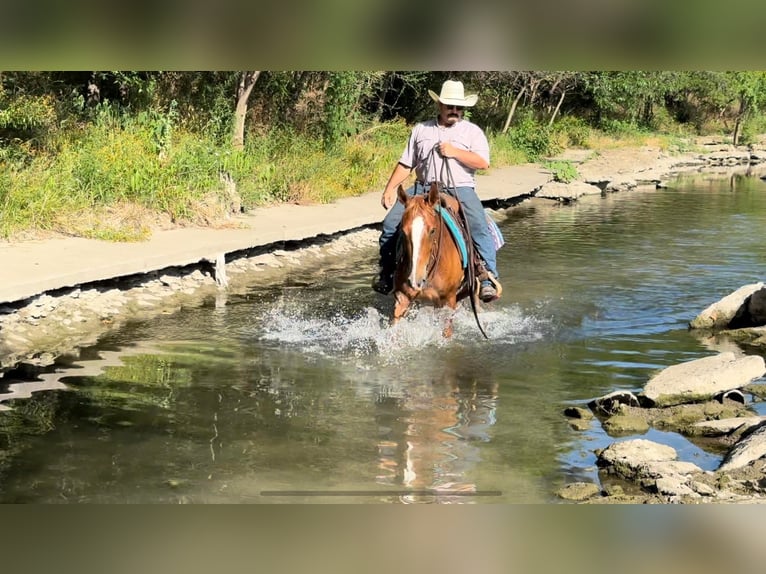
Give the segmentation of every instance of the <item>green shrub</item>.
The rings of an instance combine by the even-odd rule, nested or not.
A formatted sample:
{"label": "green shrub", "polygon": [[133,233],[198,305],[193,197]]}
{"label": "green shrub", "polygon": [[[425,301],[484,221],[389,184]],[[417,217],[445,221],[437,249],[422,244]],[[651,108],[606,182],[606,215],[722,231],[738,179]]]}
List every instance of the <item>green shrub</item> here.
{"label": "green shrub", "polygon": [[55,124],[56,116],[53,99],[50,95],[42,96],[33,96],[19,95],[12,98],[5,98],[0,92],[0,130],[18,133],[25,133],[44,128],[50,128]]}
{"label": "green shrub", "polygon": [[565,140],[564,145],[574,147],[588,148],[592,129],[584,119],[572,116],[563,116],[554,122],[552,128],[554,133],[562,135]]}
{"label": "green shrub", "polygon": [[509,137],[512,146],[525,154],[529,161],[537,161],[542,157],[553,155],[561,151],[560,146],[553,136],[553,130],[547,126],[542,125],[530,118],[524,118],[518,124],[511,128]]}
{"label": "green shrub", "polygon": [[569,183],[579,178],[580,176],[575,165],[572,162],[564,160],[556,160],[554,161],[548,161],[543,163],[542,166],[552,172],[555,181],[565,183]]}
{"label": "green shrub", "polygon": [[610,118],[602,118],[599,124],[600,129],[605,133],[611,136],[620,137],[633,137],[645,133],[646,131],[633,122],[626,120]]}

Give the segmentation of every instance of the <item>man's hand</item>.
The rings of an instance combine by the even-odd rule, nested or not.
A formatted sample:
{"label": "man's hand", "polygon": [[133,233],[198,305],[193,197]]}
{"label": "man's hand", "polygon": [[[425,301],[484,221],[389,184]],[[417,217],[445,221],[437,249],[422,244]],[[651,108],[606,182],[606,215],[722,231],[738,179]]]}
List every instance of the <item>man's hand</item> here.
{"label": "man's hand", "polygon": [[455,157],[457,150],[457,148],[449,142],[440,142],[438,145],[439,152],[442,157],[448,158]]}
{"label": "man's hand", "polygon": [[388,210],[397,200],[397,194],[396,189],[387,189],[383,193],[381,199],[381,204],[384,209]]}

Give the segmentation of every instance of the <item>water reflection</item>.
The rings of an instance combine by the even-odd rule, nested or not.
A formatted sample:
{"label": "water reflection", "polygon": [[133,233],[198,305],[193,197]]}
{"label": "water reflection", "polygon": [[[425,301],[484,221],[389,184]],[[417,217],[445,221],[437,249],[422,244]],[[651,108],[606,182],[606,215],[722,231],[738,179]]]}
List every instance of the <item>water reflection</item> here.
{"label": "water reflection", "polygon": [[[495,424],[498,394],[497,383],[490,379],[477,380],[476,373],[460,372],[453,363],[445,360],[445,369],[433,373],[434,379],[410,384],[401,396],[383,395],[376,402],[376,420],[378,427],[379,473],[376,477],[376,483],[389,487],[403,487],[416,491],[434,491],[433,499],[439,502],[451,502],[468,493],[477,493],[476,470],[483,460],[479,443],[488,442],[492,439],[491,427]],[[418,496],[408,496],[404,501],[418,501]]]}

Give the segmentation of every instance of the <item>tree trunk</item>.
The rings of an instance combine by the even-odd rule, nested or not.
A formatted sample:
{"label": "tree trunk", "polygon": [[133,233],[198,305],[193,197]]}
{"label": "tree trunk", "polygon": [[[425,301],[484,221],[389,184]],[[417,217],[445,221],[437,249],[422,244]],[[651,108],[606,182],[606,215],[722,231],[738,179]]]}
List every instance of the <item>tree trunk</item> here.
{"label": "tree trunk", "polygon": [[742,127],[746,113],[747,115],[748,108],[747,103],[744,99],[740,99],[740,106],[738,114],[736,116],[733,137],[733,145],[738,146],[741,135]]}
{"label": "tree trunk", "polygon": [[557,115],[564,100],[566,93],[566,89],[562,89],[561,95],[553,112],[549,121],[548,126],[551,127]]}
{"label": "tree trunk", "polygon": [[244,134],[245,122],[248,106],[248,100],[261,71],[248,71],[242,72],[237,89],[237,97],[234,121],[234,127],[232,140],[232,144],[235,149],[240,150],[244,148]]}
{"label": "tree trunk", "polygon": [[522,87],[512,104],[502,131],[502,134],[506,134],[508,130],[517,106],[519,102],[526,90],[526,87]]}

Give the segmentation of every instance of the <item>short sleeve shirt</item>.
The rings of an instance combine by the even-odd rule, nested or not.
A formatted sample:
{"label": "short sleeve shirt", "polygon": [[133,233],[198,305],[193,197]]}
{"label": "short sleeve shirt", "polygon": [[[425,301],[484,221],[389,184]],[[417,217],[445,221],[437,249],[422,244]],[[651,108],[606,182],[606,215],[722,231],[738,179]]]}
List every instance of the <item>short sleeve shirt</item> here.
{"label": "short sleeve shirt", "polygon": [[438,125],[437,119],[432,119],[418,124],[414,127],[404,151],[398,161],[405,166],[415,170],[417,179],[428,184],[435,181],[452,184],[452,181],[446,181],[451,173],[455,187],[475,187],[475,170],[467,167],[454,158],[448,158],[449,172],[444,165],[445,160],[436,151],[430,153],[438,142],[448,142],[459,148],[476,153],[489,163],[489,144],[484,132],[475,124],[463,119],[448,127]]}

